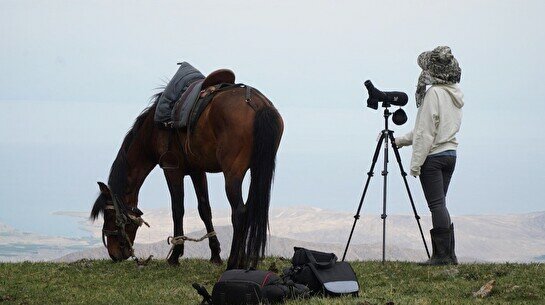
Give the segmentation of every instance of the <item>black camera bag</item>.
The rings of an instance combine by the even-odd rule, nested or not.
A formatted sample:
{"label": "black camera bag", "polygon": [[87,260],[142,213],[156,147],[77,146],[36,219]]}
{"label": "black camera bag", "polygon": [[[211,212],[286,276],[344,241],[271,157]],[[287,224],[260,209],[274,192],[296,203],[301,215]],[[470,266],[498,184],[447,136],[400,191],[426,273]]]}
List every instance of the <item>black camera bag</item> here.
{"label": "black camera bag", "polygon": [[309,293],[309,289],[303,285],[296,284],[292,282],[285,283],[279,276],[274,273],[269,271],[255,270],[233,269],[224,272],[213,288],[211,297],[206,293],[202,293],[198,288],[206,289],[194,286],[205,299],[201,304],[224,305],[248,305],[271,304],[281,302],[289,298],[306,297]]}
{"label": "black camera bag", "polygon": [[337,262],[337,256],[333,253],[328,253],[311,250],[303,248],[295,247],[291,268],[284,270],[284,279],[291,279],[294,283],[306,285],[310,290],[312,294],[324,294],[329,296],[352,295],[357,296],[359,291],[359,284],[355,273],[350,265],[346,262]]}

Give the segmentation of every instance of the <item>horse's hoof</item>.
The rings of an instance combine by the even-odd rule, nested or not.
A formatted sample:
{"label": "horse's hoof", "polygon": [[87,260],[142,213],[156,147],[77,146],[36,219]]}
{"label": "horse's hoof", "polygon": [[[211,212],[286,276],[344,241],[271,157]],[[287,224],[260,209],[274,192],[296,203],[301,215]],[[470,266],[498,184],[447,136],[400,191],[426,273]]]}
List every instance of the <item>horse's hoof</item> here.
{"label": "horse's hoof", "polygon": [[212,257],[210,260],[211,263],[217,265],[222,265],[223,263],[222,259],[218,256],[219,257]]}

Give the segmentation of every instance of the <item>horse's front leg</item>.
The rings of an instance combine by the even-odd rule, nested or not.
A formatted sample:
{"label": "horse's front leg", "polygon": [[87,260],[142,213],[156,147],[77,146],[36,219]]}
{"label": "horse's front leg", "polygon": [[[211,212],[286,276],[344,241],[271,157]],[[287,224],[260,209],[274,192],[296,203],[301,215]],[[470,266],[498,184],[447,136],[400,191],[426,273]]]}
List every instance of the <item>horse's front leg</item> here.
{"label": "horse's front leg", "polygon": [[[204,171],[200,173],[192,174],[191,177],[195,190],[198,203],[198,208],[199,214],[201,218],[205,225],[207,233],[210,233],[214,231],[212,220],[212,216],[209,198],[206,174]],[[216,235],[209,238],[209,246],[211,250],[211,256],[210,261],[215,264],[222,265],[222,260],[220,257],[220,243]]]}
{"label": "horse's front leg", "polygon": [[[172,214],[174,226],[174,237],[181,236],[185,233],[183,233],[184,199],[184,190],[183,179],[184,175],[179,171],[175,170],[164,170],[165,177],[167,181],[168,187],[171,197]],[[179,257],[183,255],[184,249],[183,243],[178,245],[174,246],[173,250],[167,260],[170,265],[179,265]]]}

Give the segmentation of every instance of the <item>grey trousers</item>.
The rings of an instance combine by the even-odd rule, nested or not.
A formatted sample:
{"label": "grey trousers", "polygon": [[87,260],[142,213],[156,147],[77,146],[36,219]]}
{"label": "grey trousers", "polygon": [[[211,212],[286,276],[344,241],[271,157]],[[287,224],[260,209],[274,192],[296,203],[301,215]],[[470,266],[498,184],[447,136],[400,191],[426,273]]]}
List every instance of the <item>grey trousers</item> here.
{"label": "grey trousers", "polygon": [[427,158],[421,168],[420,180],[427,203],[432,215],[433,228],[449,228],[451,223],[450,215],[446,206],[446,196],[451,178],[455,168],[456,157],[452,156],[432,156]]}

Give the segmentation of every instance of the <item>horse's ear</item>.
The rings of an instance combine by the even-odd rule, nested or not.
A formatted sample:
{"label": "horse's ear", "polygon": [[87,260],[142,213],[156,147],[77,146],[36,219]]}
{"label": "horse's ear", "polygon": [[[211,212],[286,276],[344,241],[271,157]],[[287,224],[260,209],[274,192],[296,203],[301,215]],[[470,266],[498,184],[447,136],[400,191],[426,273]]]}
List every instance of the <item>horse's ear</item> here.
{"label": "horse's ear", "polygon": [[110,191],[110,190],[107,185],[102,182],[97,182],[98,186],[99,184],[99,188],[101,192],[101,193],[109,196],[111,194]]}

